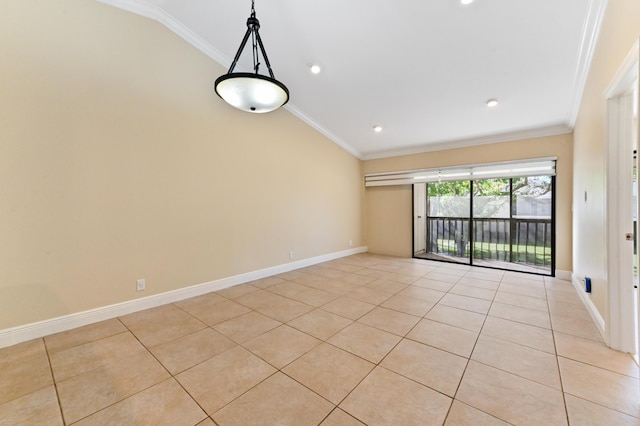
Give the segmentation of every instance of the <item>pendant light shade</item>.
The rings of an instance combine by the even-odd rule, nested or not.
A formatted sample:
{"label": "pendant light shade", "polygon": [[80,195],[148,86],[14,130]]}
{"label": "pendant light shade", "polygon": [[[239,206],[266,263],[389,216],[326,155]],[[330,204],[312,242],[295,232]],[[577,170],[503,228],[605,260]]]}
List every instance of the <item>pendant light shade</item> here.
{"label": "pendant light shade", "polygon": [[216,91],[219,96],[231,105],[241,110],[258,113],[269,112],[285,104],[288,100],[288,90],[283,84],[276,80],[262,75],[250,73],[233,73],[223,75],[216,80]]}
{"label": "pendant light shade", "polygon": [[[258,20],[255,16],[254,1],[252,0],[251,14],[247,21],[247,30],[228,72],[215,80],[215,92],[228,104],[243,111],[255,113],[263,113],[272,111],[287,103],[289,99],[289,91],[285,85],[276,80],[267,57],[259,32],[260,25]],[[251,36],[253,55],[253,73],[244,72],[234,73],[233,71],[247,42]],[[261,53],[268,70],[269,76],[259,74],[259,52]]]}

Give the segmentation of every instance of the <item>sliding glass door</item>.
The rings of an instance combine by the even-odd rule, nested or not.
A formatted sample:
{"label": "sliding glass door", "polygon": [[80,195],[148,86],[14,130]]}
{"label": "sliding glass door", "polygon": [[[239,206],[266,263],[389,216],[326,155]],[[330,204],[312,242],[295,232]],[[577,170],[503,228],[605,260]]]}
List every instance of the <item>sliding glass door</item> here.
{"label": "sliding glass door", "polygon": [[[418,192],[423,198],[426,192],[426,217],[414,215],[414,229],[426,229],[426,233],[414,233],[414,246],[422,249],[414,252],[415,257],[550,275],[554,273],[554,176],[534,176],[431,182],[413,185],[425,185],[426,189]],[[416,240],[416,238],[426,238],[426,242]],[[414,204],[421,202],[414,199]]]}
{"label": "sliding glass door", "polygon": [[554,214],[554,188],[555,178],[550,176],[533,176],[512,179],[512,262],[519,264],[527,271],[548,273],[554,269],[554,261],[553,248],[555,243]]}
{"label": "sliding glass door", "polygon": [[470,181],[450,181],[446,182],[427,183],[427,217],[426,221],[427,237],[427,252],[431,258],[469,264],[470,260],[470,185]]}
{"label": "sliding glass door", "polygon": [[474,264],[489,266],[504,266],[503,263],[511,261],[511,251],[510,247],[511,237],[511,180],[506,178],[490,179],[473,181],[474,192],[473,203],[473,230],[474,248],[473,252]]}

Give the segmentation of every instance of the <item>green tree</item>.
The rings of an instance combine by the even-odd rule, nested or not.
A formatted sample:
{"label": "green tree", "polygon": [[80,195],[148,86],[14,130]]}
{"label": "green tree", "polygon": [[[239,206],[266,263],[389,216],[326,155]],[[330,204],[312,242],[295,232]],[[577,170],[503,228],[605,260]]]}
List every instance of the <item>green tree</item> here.
{"label": "green tree", "polygon": [[500,196],[509,195],[510,187],[510,180],[507,178],[501,178],[499,179],[492,179],[476,180],[473,185],[474,191],[474,196]]}
{"label": "green tree", "polygon": [[470,191],[470,181],[467,180],[463,181],[454,181],[436,182],[428,183],[428,194],[430,197],[443,196],[468,196]]}
{"label": "green tree", "polygon": [[551,176],[532,176],[528,177],[513,178],[513,193],[519,196],[525,196],[538,197],[546,194],[551,191]]}

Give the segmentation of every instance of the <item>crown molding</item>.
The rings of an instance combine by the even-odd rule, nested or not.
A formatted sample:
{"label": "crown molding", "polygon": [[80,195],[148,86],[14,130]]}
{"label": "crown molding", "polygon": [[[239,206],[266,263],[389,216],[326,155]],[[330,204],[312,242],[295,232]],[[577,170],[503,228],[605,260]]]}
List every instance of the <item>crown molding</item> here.
{"label": "crown molding", "polygon": [[158,22],[196,48],[216,62],[228,68],[231,64],[232,60],[223,54],[204,39],[191,30],[160,7],[142,0],[95,0],[101,3],[115,7],[156,21]]}
{"label": "crown molding", "polygon": [[156,5],[151,4],[143,0],[96,0],[97,2],[105,4],[112,6],[155,20],[157,20],[159,9]]}
{"label": "crown molding", "polygon": [[574,84],[572,89],[573,97],[568,123],[572,129],[575,125],[580,108],[584,91],[590,70],[597,43],[602,25],[608,2],[608,0],[590,0],[587,16],[585,20],[580,48],[578,55],[578,61],[574,77]]}
{"label": "crown molding", "polygon": [[369,160],[430,152],[469,147],[505,142],[567,134],[572,132],[572,128],[566,124],[562,123],[539,128],[505,133],[474,138],[453,140],[446,140],[430,144],[401,148],[393,150],[378,151],[364,154],[362,160]]}
{"label": "crown molding", "polygon": [[[569,113],[568,122],[539,128],[467,139],[444,140],[432,143],[381,151],[361,152],[315,121],[292,103],[285,105],[285,109],[358,159],[366,160],[415,154],[474,146],[570,133],[575,125],[585,87],[608,0],[589,0],[589,9],[585,21],[581,46],[574,78],[573,99]],[[113,6],[157,21],[222,66],[228,68],[233,61],[168,13],[159,6],[144,0],[95,0],[101,3]]]}
{"label": "crown molding", "polygon": [[307,115],[294,105],[290,104],[287,104],[283,107],[286,109],[298,118],[322,134],[336,144],[348,152],[355,157],[361,160],[363,159],[362,153],[357,150],[348,144],[343,140],[319,124]]}
{"label": "crown molding", "polygon": [[[232,59],[223,54],[208,42],[191,30],[160,7],[142,0],[97,0],[98,2],[119,8],[126,11],[157,21],[213,60],[226,68],[230,67]],[[283,107],[295,116],[322,134],[336,144],[357,158],[362,159],[361,153],[348,144],[343,140],[319,124],[303,112],[292,103],[288,103]]]}

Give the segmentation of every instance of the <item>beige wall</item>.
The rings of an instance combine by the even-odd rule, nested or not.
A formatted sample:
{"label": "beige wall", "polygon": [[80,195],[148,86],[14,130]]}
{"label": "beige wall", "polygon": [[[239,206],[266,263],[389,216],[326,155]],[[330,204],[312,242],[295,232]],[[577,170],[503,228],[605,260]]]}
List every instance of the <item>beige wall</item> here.
{"label": "beige wall", "polygon": [[[0,44],[0,245],[0,330],[6,328],[155,294],[288,262],[289,250],[294,250],[296,260],[338,251],[362,245],[362,181],[359,161],[283,109],[264,115],[252,115],[234,110],[222,102],[213,92],[213,80],[227,71],[156,22],[90,0],[3,1]],[[147,279],[147,291],[135,292],[135,280]]]}
{"label": "beige wall", "polygon": [[[636,0],[609,0],[608,5],[574,131],[574,256],[574,272],[579,276],[590,276],[592,280],[592,300],[602,316],[606,318],[605,313],[607,287],[605,269],[605,252],[604,241],[606,225],[604,209],[605,201],[605,169],[604,162],[606,151],[606,116],[604,94],[614,75],[634,43],[640,36],[640,3]],[[588,193],[587,202],[584,201],[584,192]]]}
{"label": "beige wall", "polygon": [[[526,140],[485,145],[366,161],[362,164],[364,173],[369,173],[474,164],[514,160],[557,156],[556,202],[556,270],[572,271],[572,240],[571,207],[573,155],[572,134],[562,135]],[[412,256],[412,212],[411,185],[366,189],[365,216],[367,243],[370,252],[400,256]]]}

